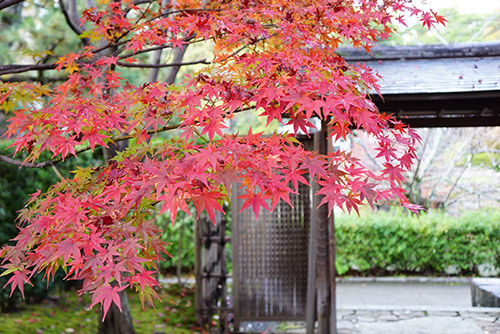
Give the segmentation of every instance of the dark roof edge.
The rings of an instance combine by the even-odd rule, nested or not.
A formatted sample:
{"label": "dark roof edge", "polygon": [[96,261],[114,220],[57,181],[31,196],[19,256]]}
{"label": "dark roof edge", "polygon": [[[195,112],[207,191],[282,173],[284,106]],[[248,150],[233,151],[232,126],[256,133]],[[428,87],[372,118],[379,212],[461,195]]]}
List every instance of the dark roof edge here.
{"label": "dark roof edge", "polygon": [[500,42],[487,42],[485,43],[464,43],[449,45],[435,45],[413,46],[377,46],[373,48],[371,54],[359,49],[354,49],[350,47],[340,47],[338,53],[345,58],[348,62],[357,61],[384,60],[428,59],[451,58],[480,57],[489,57],[500,56]]}

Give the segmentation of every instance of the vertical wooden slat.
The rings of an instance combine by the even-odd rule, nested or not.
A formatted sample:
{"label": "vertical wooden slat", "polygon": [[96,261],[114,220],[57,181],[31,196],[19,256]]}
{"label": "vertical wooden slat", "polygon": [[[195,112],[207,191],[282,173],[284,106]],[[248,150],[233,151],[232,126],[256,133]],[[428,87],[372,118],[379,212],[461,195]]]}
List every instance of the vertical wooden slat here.
{"label": "vertical wooden slat", "polygon": [[331,215],[328,221],[329,221],[328,233],[329,239],[329,264],[330,274],[329,278],[330,286],[330,323],[331,333],[333,334],[337,333],[337,329],[336,324],[337,324],[336,309],[336,274],[335,259],[336,255],[335,242],[335,219],[333,211]]}
{"label": "vertical wooden slat", "polygon": [[197,323],[201,326],[206,325],[203,317],[204,304],[203,306],[203,300],[204,298],[202,285],[203,287],[202,266],[202,232],[200,228],[200,220],[195,218],[195,232],[194,230],[195,238],[195,276],[196,280],[195,289],[195,315]]}

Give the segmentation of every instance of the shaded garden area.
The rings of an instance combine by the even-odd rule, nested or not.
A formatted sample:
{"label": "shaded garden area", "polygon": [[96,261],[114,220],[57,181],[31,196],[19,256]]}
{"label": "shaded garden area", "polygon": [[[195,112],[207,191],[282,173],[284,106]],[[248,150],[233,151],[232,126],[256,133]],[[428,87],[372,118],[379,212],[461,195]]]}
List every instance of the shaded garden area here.
{"label": "shaded garden area", "polygon": [[[23,334],[21,333],[52,334],[70,333],[80,334],[93,333],[98,332],[99,310],[88,311],[91,302],[89,295],[77,296],[74,291],[67,291],[61,290],[52,292],[37,303],[20,304],[17,312],[3,313],[0,319],[1,333]],[[177,285],[170,285],[158,291],[162,301],[155,302],[155,308],[147,311],[143,310],[138,296],[133,293],[129,295],[131,310],[137,334],[164,333],[178,334],[199,333],[205,333],[196,324],[194,316],[194,293],[193,288],[181,287]]]}

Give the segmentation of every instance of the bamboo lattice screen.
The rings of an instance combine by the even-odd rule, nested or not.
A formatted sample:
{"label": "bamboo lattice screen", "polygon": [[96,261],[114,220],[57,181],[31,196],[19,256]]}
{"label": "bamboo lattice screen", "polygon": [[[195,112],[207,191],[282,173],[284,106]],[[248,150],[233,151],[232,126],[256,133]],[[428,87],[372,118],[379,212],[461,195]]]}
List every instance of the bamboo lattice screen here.
{"label": "bamboo lattice screen", "polygon": [[233,282],[235,330],[240,321],[258,320],[262,321],[279,320],[305,320],[307,300],[308,258],[308,249],[311,203],[310,187],[301,184],[298,195],[290,194],[293,208],[281,200],[272,213],[262,209],[258,221],[250,208],[239,213],[244,201],[236,198],[239,194],[233,187],[233,232]]}

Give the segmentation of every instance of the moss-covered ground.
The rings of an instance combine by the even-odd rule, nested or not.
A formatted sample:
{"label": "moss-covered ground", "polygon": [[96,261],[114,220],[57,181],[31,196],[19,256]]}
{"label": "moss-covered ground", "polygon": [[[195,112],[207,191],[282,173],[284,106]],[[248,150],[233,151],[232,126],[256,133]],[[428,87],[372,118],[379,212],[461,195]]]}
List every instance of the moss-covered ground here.
{"label": "moss-covered ground", "polygon": [[[92,310],[88,310],[90,303],[90,297],[86,295],[80,296],[74,291],[61,293],[39,304],[27,304],[22,305],[20,312],[0,314],[0,333],[17,334],[37,334],[41,333],[48,334],[92,334],[97,332],[99,313],[97,306]],[[162,302],[155,302],[155,308],[142,309],[138,296],[129,292],[129,298],[134,325],[137,334],[148,334],[159,333],[172,334],[203,333],[200,328],[196,328],[194,310],[194,291],[190,288],[180,287],[175,284],[162,289],[160,293]]]}

